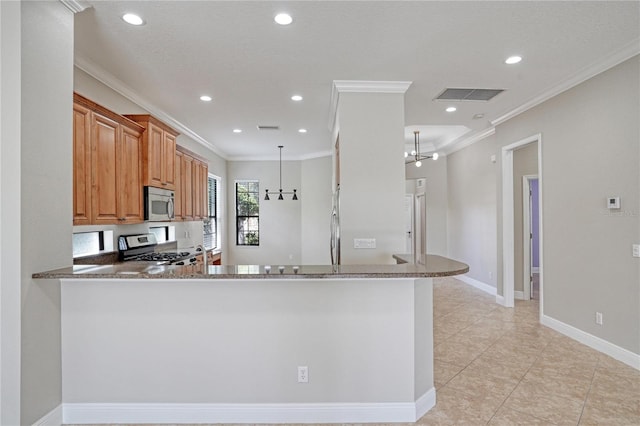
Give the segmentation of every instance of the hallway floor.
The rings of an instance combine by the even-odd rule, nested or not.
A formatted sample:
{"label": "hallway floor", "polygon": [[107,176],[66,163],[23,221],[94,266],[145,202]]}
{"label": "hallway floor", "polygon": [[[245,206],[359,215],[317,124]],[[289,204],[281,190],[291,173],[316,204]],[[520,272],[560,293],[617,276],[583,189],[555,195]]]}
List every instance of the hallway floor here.
{"label": "hallway floor", "polygon": [[415,425],[583,425],[640,426],[640,372],[548,328],[539,324],[539,304],[537,300],[517,301],[514,309],[503,307],[495,303],[495,297],[474,288],[454,278],[434,279],[434,368],[437,405],[419,420]]}
{"label": "hallway floor", "polygon": [[425,425],[454,424],[482,425],[640,425],[640,372],[628,366],[539,324],[539,300],[516,301],[515,309],[505,308],[495,303],[496,298],[452,278],[434,279],[434,364],[437,405],[418,422]]}

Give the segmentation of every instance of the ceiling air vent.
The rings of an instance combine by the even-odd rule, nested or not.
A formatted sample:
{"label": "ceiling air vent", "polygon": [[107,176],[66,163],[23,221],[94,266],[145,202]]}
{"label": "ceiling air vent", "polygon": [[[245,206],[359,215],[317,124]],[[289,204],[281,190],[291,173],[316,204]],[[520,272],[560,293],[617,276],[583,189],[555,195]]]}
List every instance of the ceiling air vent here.
{"label": "ceiling air vent", "polygon": [[439,95],[435,99],[439,100],[472,101],[488,101],[505,90],[503,89],[475,89],[453,88],[447,88]]}
{"label": "ceiling air vent", "polygon": [[257,126],[258,130],[279,130],[279,126],[273,125],[259,125]]}

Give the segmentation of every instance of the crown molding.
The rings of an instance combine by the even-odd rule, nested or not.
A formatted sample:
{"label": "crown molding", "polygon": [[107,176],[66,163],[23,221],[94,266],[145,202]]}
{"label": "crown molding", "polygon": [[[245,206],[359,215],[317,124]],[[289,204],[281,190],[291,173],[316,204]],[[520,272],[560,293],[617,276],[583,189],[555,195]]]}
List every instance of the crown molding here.
{"label": "crown molding", "polygon": [[640,54],[640,39],[639,37],[621,48],[615,51],[604,59],[585,68],[563,82],[555,86],[505,114],[491,121],[491,126],[496,126],[560,94],[597,75],[639,54]]}
{"label": "crown molding", "polygon": [[405,93],[413,82],[409,81],[370,81],[348,80],[333,80],[333,86],[334,90],[340,93]]}
{"label": "crown molding", "polygon": [[60,2],[75,14],[83,11],[88,8],[92,7],[87,1],[81,0],[59,0]]}
{"label": "crown molding", "polygon": [[74,65],[107,86],[141,107],[154,116],[180,132],[182,134],[192,139],[224,159],[229,160],[228,155],[224,153],[208,141],[200,136],[188,127],[149,101],[123,82],[97,65],[93,62],[76,54],[75,56]]}
{"label": "crown molding", "polygon": [[334,131],[335,129],[339,98],[339,93],[399,93],[404,94],[412,83],[412,81],[371,81],[349,80],[334,80],[330,99],[329,130]]}
{"label": "crown molding", "polygon": [[453,153],[495,134],[495,127],[493,126],[486,129],[477,132],[456,142],[452,143],[447,146],[442,148],[444,155],[448,155]]}
{"label": "crown molding", "polygon": [[[282,161],[304,161],[318,158],[329,157],[332,155],[332,151],[320,151],[312,153],[301,155],[296,157],[288,156],[282,158]],[[230,161],[280,161],[278,156],[234,156],[227,159]]]}

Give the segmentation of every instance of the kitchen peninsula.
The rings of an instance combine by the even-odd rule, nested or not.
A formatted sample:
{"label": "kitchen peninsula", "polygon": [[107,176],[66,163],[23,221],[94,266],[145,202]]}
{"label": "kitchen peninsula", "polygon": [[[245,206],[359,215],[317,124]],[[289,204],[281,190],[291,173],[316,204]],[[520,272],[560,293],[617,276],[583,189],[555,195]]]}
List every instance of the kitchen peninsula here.
{"label": "kitchen peninsula", "polygon": [[435,405],[433,365],[432,278],[466,273],[468,265],[438,256],[427,256],[425,264],[283,266],[234,265],[207,266],[171,266],[81,265],[33,275],[37,279],[61,280],[62,291],[62,375],[65,423],[231,423],[414,422]]}

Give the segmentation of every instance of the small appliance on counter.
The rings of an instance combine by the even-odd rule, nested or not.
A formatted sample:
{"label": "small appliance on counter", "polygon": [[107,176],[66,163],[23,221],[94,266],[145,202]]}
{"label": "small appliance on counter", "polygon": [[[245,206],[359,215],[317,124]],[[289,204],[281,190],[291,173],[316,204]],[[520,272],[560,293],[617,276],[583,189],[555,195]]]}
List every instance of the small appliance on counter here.
{"label": "small appliance on counter", "polygon": [[121,261],[127,261],[150,262],[159,265],[187,265],[196,263],[196,253],[185,251],[155,251],[158,244],[154,234],[150,234],[122,235],[118,237],[118,242],[119,256]]}

